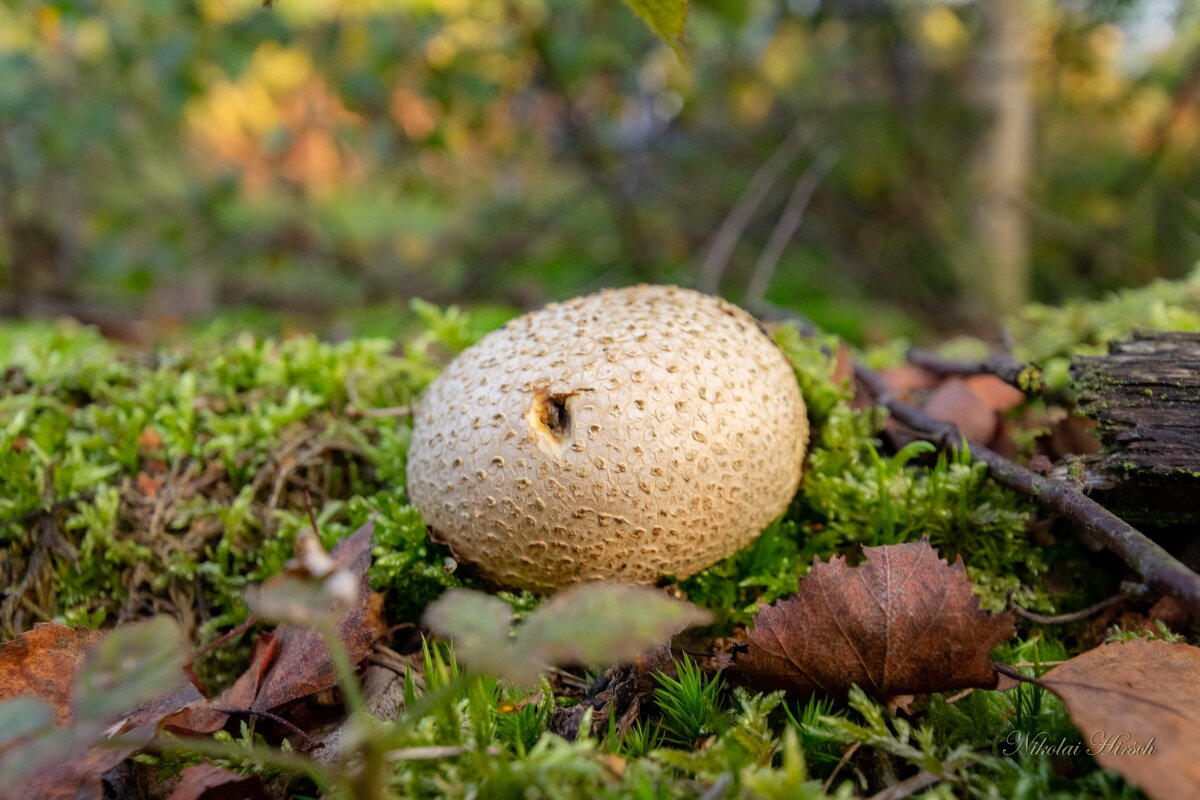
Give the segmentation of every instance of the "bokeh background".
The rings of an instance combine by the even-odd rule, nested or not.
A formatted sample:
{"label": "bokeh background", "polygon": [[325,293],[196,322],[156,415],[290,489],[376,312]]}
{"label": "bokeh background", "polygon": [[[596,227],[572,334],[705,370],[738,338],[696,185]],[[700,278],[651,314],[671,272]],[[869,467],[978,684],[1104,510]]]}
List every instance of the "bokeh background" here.
{"label": "bokeh background", "polygon": [[1188,273],[1200,255],[1200,4],[1183,0],[692,0],[682,46],[664,44],[619,0],[280,0],[270,9],[253,0],[6,0],[0,7],[0,306],[7,317],[76,317],[131,340],[220,317],[233,326],[318,329],[331,335],[394,332],[415,299],[519,309],[608,285],[664,280],[719,291],[734,301],[789,307],[856,341],[961,330],[993,331],[1004,313],[1031,299],[1050,302]]}

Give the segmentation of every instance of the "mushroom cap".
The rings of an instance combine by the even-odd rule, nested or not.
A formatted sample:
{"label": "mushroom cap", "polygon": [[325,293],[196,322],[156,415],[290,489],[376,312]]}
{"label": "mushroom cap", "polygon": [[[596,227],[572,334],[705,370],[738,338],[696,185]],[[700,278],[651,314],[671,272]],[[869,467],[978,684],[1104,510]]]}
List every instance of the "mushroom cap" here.
{"label": "mushroom cap", "polygon": [[437,538],[499,586],[549,593],[572,583],[595,580],[649,584],[668,574],[684,579],[743,547],[786,508],[798,487],[808,433],[806,410],[790,363],[749,313],[723,300],[679,287],[643,285],[602,292],[551,305],[511,321],[459,355],[428,388],[417,404],[408,462],[408,494]]}

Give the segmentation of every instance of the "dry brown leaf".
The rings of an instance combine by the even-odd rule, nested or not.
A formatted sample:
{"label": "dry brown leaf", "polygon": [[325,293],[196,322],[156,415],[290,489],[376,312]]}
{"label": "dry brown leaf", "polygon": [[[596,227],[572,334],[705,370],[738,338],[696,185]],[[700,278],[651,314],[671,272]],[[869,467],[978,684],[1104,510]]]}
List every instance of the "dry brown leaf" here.
{"label": "dry brown leaf", "polygon": [[1015,387],[994,375],[986,374],[968,376],[965,381],[968,388],[989,408],[998,412],[1004,412],[1022,404],[1025,400],[1025,394]]}
{"label": "dry brown leaf", "polygon": [[178,735],[202,735],[212,733],[224,727],[231,710],[247,710],[251,708],[258,694],[263,678],[274,662],[278,649],[275,634],[268,632],[263,634],[256,640],[250,666],[232,685],[217,697],[209,699],[199,699],[163,721],[163,728]]}
{"label": "dry brown leaf", "polygon": [[6,800],[101,800],[105,797],[102,776],[126,759],[132,753],[132,748],[118,748],[93,747],[77,752],[63,752],[59,761],[47,768],[40,770],[19,787],[12,796],[6,796]]}
{"label": "dry brown leaf", "polygon": [[202,764],[184,769],[180,774],[181,779],[172,792],[168,800],[272,800],[272,796],[263,785],[261,779],[256,776],[246,776],[209,764]]}
{"label": "dry brown leaf", "polygon": [[983,613],[961,560],[948,566],[926,541],[864,548],[865,562],[852,568],[839,556],[826,563],[816,562],[792,598],[760,609],[748,638],[747,651],[734,662],[750,683],[769,689],[781,688],[800,693],[845,694],[853,683],[877,697],[945,691],[969,687],[992,688],[998,681],[989,656],[993,648],[1015,634],[1012,616]]}
{"label": "dry brown leaf", "polygon": [[38,697],[47,702],[52,709],[56,724],[61,725],[68,723],[71,717],[71,702],[75,681],[89,647],[103,637],[99,631],[85,628],[73,628],[53,623],[41,624],[11,641],[0,645],[0,702],[24,696]]}
{"label": "dry brown leaf", "polygon": [[[211,733],[224,727],[231,711],[271,711],[288,702],[312,695],[337,685],[337,676],[321,634],[314,629],[282,624],[272,632],[264,633],[256,642],[251,664],[230,688],[217,697],[199,700],[164,721],[163,728],[180,735],[199,735]],[[372,610],[372,597],[366,575],[371,562],[371,549],[374,524],[368,523],[334,547],[331,556],[337,567],[347,569],[361,581],[359,600],[338,622],[336,627],[353,663],[357,664],[367,657],[380,628],[380,621]]]}
{"label": "dry brown leaf", "polygon": [[[274,634],[278,642],[278,655],[268,669],[251,708],[257,711],[268,711],[293,700],[308,696],[337,685],[336,672],[321,634],[316,630],[289,625],[280,625]],[[353,664],[358,664],[369,655],[375,636],[374,621],[369,618],[370,590],[367,573],[371,563],[371,551],[374,523],[370,522],[336,545],[331,554],[336,564],[360,578],[359,601],[337,621],[336,628]]]}
{"label": "dry brown leaf", "polygon": [[914,393],[933,389],[938,383],[937,376],[925,369],[909,364],[905,364],[883,370],[881,376],[889,391],[896,397],[904,401],[909,401]]}
{"label": "dry brown leaf", "polygon": [[[0,702],[23,696],[39,697],[50,705],[56,726],[65,727],[74,723],[72,703],[76,680],[91,647],[104,637],[100,631],[83,628],[73,628],[51,623],[41,625],[0,647]],[[59,753],[57,762],[37,770],[11,795],[11,800],[80,800],[105,796],[100,777],[129,757],[134,747],[87,746],[88,739],[73,741],[69,750]],[[136,741],[150,739],[161,718],[200,698],[198,691],[185,681],[181,672],[180,686],[148,701],[111,726],[110,731]]]}
{"label": "dry brown leaf", "polygon": [[833,356],[833,369],[830,375],[830,380],[833,384],[853,386],[854,382],[854,368],[853,355],[849,347],[844,342],[839,344]]}
{"label": "dry brown leaf", "polygon": [[991,441],[996,431],[998,419],[996,412],[985,403],[968,385],[963,379],[951,378],[944,381],[930,396],[924,408],[925,412],[930,416],[940,420],[953,423],[970,442],[984,443]]}
{"label": "dry brown leaf", "polygon": [[1118,772],[1154,800],[1174,800],[1200,795],[1200,648],[1183,643],[1142,640],[1102,645],[1050,670],[1037,681],[1062,699],[1074,723],[1081,731],[1084,746],[1102,767]]}

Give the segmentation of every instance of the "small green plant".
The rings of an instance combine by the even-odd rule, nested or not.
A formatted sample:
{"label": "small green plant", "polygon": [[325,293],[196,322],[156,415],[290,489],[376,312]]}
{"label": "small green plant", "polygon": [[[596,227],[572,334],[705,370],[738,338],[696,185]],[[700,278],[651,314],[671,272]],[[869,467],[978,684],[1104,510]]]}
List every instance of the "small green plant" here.
{"label": "small green plant", "polygon": [[802,705],[786,702],[783,707],[786,720],[797,736],[803,751],[813,766],[820,769],[830,767],[839,761],[841,752],[836,742],[836,737],[821,720],[826,717],[842,718],[846,714],[845,710],[835,706],[833,699],[813,695]]}
{"label": "small green plant", "polygon": [[666,744],[666,735],[663,727],[655,722],[649,722],[642,720],[637,720],[615,743],[616,751],[629,758],[642,758]]}
{"label": "small green plant", "polygon": [[660,672],[653,675],[659,685],[655,692],[656,704],[662,715],[661,723],[668,741],[680,747],[691,750],[703,736],[715,734],[724,729],[727,721],[719,702],[724,683],[720,671],[709,677],[686,654],[682,660],[676,661],[677,678]]}
{"label": "small green plant", "polygon": [[1122,629],[1120,625],[1113,625],[1108,631],[1105,638],[1105,643],[1118,642],[1125,642],[1139,640],[1161,640],[1167,642],[1182,642],[1187,640],[1186,636],[1171,631],[1162,620],[1155,620],[1155,630],[1142,629],[1126,631]]}

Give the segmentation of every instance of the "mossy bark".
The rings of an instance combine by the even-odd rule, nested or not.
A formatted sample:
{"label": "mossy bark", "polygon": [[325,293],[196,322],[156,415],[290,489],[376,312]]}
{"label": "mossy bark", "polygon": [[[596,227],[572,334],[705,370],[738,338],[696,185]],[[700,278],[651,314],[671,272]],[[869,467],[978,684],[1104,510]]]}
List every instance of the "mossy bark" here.
{"label": "mossy bark", "polygon": [[1071,374],[1080,412],[1098,420],[1104,452],[1085,461],[1084,483],[1090,494],[1126,518],[1159,525],[1200,522],[1200,334],[1148,331],[1136,333],[1131,340],[1111,343],[1109,355],[1073,358]]}

